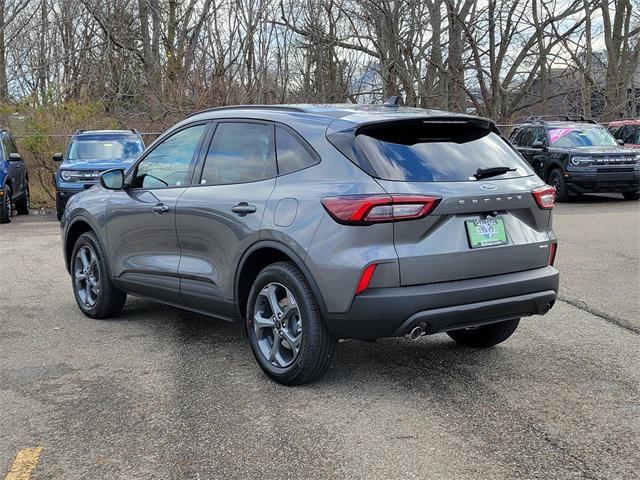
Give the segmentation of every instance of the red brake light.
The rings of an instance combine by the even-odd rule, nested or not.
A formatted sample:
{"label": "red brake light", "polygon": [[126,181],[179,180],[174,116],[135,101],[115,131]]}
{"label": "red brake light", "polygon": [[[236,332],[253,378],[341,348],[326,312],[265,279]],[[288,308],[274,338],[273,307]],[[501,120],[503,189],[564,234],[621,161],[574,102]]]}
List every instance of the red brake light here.
{"label": "red brake light", "polygon": [[552,209],[554,206],[556,198],[556,191],[554,187],[547,185],[543,185],[545,186],[538,187],[532,190],[532,193],[540,209]]}
{"label": "red brake light", "polygon": [[356,295],[367,289],[375,271],[377,264],[372,264],[367,266],[363,272],[360,279],[356,289],[355,294]]}
{"label": "red brake light", "polygon": [[383,195],[365,195],[330,197],[322,199],[322,204],[330,215],[339,223],[360,225],[422,218],[430,213],[436,206],[441,198],[429,196],[407,195]]}
{"label": "red brake light", "polygon": [[549,248],[549,252],[548,265],[552,266],[554,265],[557,249],[557,244],[558,243],[552,242]]}

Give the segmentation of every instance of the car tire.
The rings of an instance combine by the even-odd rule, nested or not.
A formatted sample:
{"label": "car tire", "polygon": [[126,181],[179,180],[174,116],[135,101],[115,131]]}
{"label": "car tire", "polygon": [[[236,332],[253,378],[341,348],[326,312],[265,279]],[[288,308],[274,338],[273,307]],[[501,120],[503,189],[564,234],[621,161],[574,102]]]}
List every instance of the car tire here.
{"label": "car tire", "polygon": [[510,320],[481,326],[472,328],[468,328],[446,332],[450,337],[459,344],[467,347],[476,348],[486,348],[491,347],[504,341],[510,337],[515,331],[518,326],[520,319]]}
{"label": "car tire", "polygon": [[622,194],[625,200],[639,200],[640,198],[640,192],[624,192]]}
{"label": "car tire", "polygon": [[18,215],[28,215],[30,208],[30,192],[28,182],[25,188],[25,196],[19,201],[15,203],[16,211]]}
{"label": "car tire", "polygon": [[63,213],[64,213],[65,205],[62,199],[58,193],[56,196],[56,216],[58,221],[61,221]]}
{"label": "car tire", "polygon": [[13,206],[11,198],[12,193],[10,188],[7,184],[3,188],[3,194],[0,200],[0,224],[10,223],[12,218],[13,210]]}
{"label": "car tire", "polygon": [[566,202],[570,200],[570,196],[567,187],[562,171],[558,168],[552,170],[549,175],[548,184],[556,188],[556,200],[559,202]]}
{"label": "car tire", "polygon": [[115,316],[120,313],[126,301],[127,294],[114,286],[110,280],[105,255],[95,235],[91,232],[87,232],[80,235],[75,244],[71,255],[70,266],[73,292],[77,303],[82,312],[90,318],[101,319]]}
{"label": "car tire", "polygon": [[326,326],[322,318],[315,296],[302,272],[291,262],[280,262],[265,267],[256,277],[248,297],[245,326],[251,348],[258,364],[266,374],[276,382],[286,385],[301,385],[318,379],[325,374],[330,365],[338,342]]}

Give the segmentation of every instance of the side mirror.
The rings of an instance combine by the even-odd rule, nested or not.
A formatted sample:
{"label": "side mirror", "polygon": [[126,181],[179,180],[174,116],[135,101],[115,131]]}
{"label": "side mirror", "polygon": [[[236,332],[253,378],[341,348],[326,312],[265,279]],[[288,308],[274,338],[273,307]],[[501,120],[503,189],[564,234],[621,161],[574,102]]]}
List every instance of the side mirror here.
{"label": "side mirror", "polygon": [[63,161],[63,157],[62,153],[55,153],[52,157],[53,161],[57,162],[61,162]]}
{"label": "side mirror", "polygon": [[22,158],[20,154],[16,152],[13,152],[9,154],[9,156],[8,160],[11,162],[18,162],[22,160]]}
{"label": "side mirror", "polygon": [[616,139],[617,143],[621,146],[622,146],[626,143],[621,139]]}
{"label": "side mirror", "polygon": [[103,172],[100,176],[100,183],[103,188],[111,190],[122,190],[124,187],[124,171],[121,169],[113,169]]}
{"label": "side mirror", "polygon": [[537,140],[533,142],[532,147],[532,148],[537,149],[542,149],[544,148],[544,144],[541,140]]}

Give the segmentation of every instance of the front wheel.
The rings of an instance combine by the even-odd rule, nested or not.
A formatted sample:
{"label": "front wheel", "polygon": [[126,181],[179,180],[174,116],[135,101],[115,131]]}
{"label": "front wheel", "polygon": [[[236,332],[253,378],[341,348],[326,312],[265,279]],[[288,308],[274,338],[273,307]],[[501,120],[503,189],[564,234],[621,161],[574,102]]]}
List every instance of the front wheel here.
{"label": "front wheel", "polygon": [[464,346],[474,348],[487,348],[493,346],[502,342],[509,338],[515,331],[519,323],[520,319],[505,321],[481,326],[468,328],[446,332],[454,341]]}
{"label": "front wheel", "polygon": [[11,221],[13,210],[12,199],[11,194],[12,196],[11,190],[8,185],[5,185],[2,190],[2,195],[0,198],[0,224],[8,223],[12,222]]}
{"label": "front wheel", "polygon": [[110,280],[105,256],[95,235],[90,232],[81,234],[75,244],[71,258],[71,270],[73,290],[77,304],[83,313],[89,317],[99,319],[107,318],[119,314],[126,301],[126,293],[116,288]]}
{"label": "front wheel", "polygon": [[639,200],[640,198],[640,192],[625,192],[622,194],[625,200]]}
{"label": "front wheel", "polygon": [[305,277],[292,262],[279,262],[266,267],[257,275],[250,292],[246,312],[246,329],[252,351],[258,363],[264,372],[276,382],[286,385],[299,385],[311,382],[321,377],[328,369],[336,347],[337,340],[324,324],[314,295]]}
{"label": "front wheel", "polygon": [[566,202],[570,200],[570,196],[568,190],[562,171],[559,169],[554,169],[550,174],[548,183],[556,189],[556,198],[558,202]]}

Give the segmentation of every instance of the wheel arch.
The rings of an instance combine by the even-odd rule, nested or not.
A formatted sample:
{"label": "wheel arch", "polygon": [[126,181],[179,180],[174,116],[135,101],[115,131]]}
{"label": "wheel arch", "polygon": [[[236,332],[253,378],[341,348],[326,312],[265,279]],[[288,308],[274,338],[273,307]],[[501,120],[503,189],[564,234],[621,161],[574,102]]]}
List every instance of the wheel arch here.
{"label": "wheel arch", "polygon": [[253,244],[243,254],[236,270],[234,282],[234,297],[237,310],[241,319],[245,318],[247,300],[254,279],[261,270],[268,265],[280,261],[292,261],[300,270],[309,284],[315,296],[322,314],[325,316],[327,311],[325,303],[319,288],[311,272],[299,255],[289,247],[279,242],[271,240],[263,240]]}
{"label": "wheel arch", "polygon": [[[66,270],[70,272],[71,256],[74,246],[77,240],[83,233],[92,232],[98,241],[103,252],[106,252],[103,244],[97,232],[97,230],[87,218],[80,216],[73,218],[66,230],[65,229],[64,246],[64,253]],[[109,268],[109,262],[107,261],[107,265]]]}
{"label": "wheel arch", "polygon": [[545,167],[544,172],[544,176],[543,180],[548,183],[550,173],[555,169],[559,169],[564,172],[565,168],[565,167],[560,160],[555,159],[550,161],[549,161]]}

